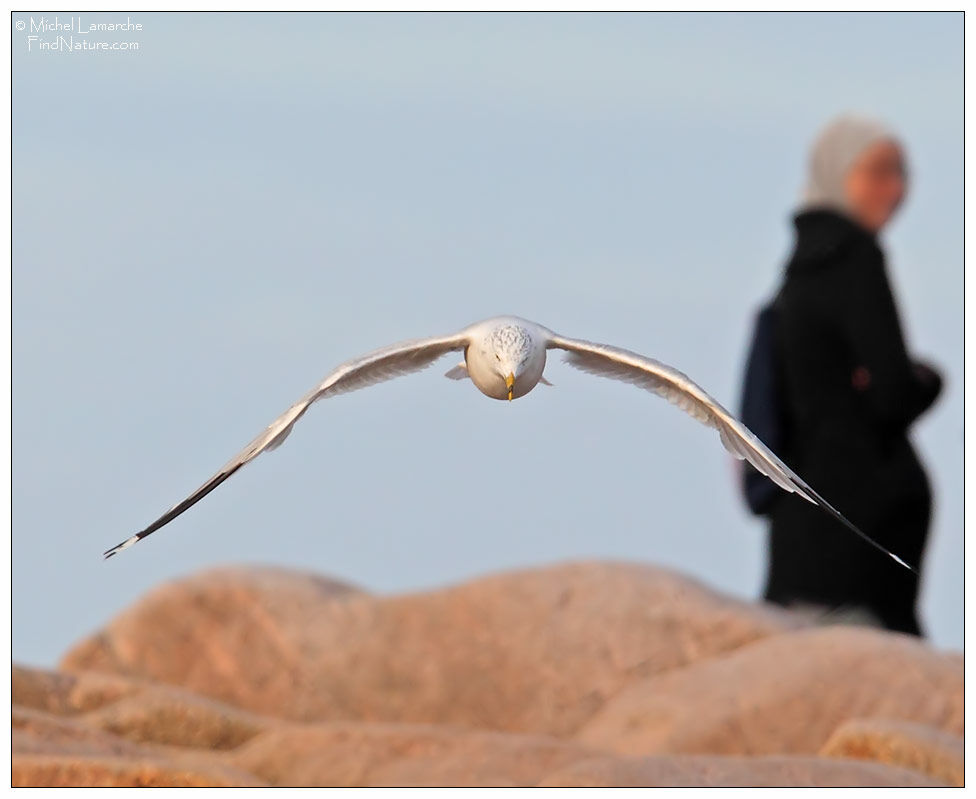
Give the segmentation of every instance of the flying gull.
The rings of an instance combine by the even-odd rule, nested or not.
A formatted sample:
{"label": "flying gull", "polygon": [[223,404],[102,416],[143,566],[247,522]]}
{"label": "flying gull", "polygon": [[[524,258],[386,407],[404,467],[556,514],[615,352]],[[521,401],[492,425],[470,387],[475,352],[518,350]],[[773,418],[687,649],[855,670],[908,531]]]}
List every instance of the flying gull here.
{"label": "flying gull", "polygon": [[745,460],[787,492],[795,493],[829,513],[849,529],[906,568],[917,573],[913,567],[860,530],[784,464],[751,431],[683,373],[660,362],[621,348],[562,336],[534,322],[510,315],[478,322],[453,335],[407,341],[372,352],[339,365],[320,384],[281,415],[202,486],[142,530],[104,553],[106,559],[138,542],[182,514],[254,458],[281,445],[299,419],[314,402],[424,369],[449,352],[463,352],[463,361],[445,374],[456,381],[469,378],[482,393],[494,399],[511,401],[527,394],[540,382],[548,384],[543,375],[548,349],[567,351],[566,361],[572,366],[595,375],[627,382],[658,394],[708,426],[716,429],[725,448],[737,458]]}

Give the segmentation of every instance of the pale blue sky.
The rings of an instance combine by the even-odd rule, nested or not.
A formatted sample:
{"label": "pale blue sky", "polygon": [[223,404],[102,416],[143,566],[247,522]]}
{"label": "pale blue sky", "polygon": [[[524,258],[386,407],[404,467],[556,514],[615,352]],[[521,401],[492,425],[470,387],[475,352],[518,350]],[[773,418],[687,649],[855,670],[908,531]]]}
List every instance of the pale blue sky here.
{"label": "pale blue sky", "polygon": [[[619,344],[676,365],[730,407],[736,407],[752,311],[773,289],[785,256],[807,145],[828,116],[848,108],[883,116],[902,134],[912,162],[912,197],[884,239],[911,348],[941,364],[948,379],[943,400],[915,431],[934,483],[937,503],[921,607],[925,624],[938,645],[961,648],[963,583],[962,14],[315,15],[133,15],[138,52],[28,53],[23,33],[13,38],[13,657],[44,665],[160,581],[227,562],[275,563],[326,573],[383,593],[433,587],[489,571],[577,558],[630,559],[668,565],[735,595],[754,597],[763,584],[765,527],[744,511],[718,437],[652,395],[573,371],[553,357],[546,376],[554,383],[513,404],[491,402],[469,385],[444,380],[449,358],[429,371],[315,406],[281,450],[259,458],[165,530],[107,563],[99,555],[179,500],[334,366],[347,358],[400,339],[449,332],[484,316],[515,312],[570,335]],[[82,17],[84,23],[126,19],[110,14]]]}

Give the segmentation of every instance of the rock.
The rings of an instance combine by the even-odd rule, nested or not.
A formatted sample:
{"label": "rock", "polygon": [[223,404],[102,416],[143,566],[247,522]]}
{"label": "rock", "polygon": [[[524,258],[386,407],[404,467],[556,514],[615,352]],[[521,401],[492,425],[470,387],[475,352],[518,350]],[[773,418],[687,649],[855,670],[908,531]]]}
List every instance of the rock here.
{"label": "rock", "polygon": [[[809,757],[775,757],[661,756],[650,758],[630,758],[603,754],[551,738],[505,733],[489,733],[420,725],[341,723],[310,725],[285,724],[267,730],[231,752],[183,751],[175,747],[148,747],[121,740],[105,751],[100,751],[111,736],[96,729],[96,749],[79,748],[78,743],[91,743],[91,736],[69,735],[65,752],[23,747],[15,730],[13,761],[13,785],[138,786],[241,786],[269,784],[275,786],[534,786],[784,786],[928,786],[941,784],[920,773],[877,763]],[[50,716],[59,725],[82,725],[79,720]],[[63,747],[65,739],[47,741]]]}
{"label": "rock", "polygon": [[137,756],[143,753],[139,745],[86,724],[82,720],[58,716],[41,711],[14,706],[12,710],[12,732],[11,749],[14,754],[59,754],[125,756]]}
{"label": "rock", "polygon": [[427,725],[346,722],[309,725],[288,725],[265,732],[235,752],[231,762],[274,785],[285,786],[532,786],[548,773],[574,761],[591,758],[598,753],[574,744],[540,736],[475,731]]}
{"label": "rock", "polygon": [[131,740],[179,746],[223,750],[235,748],[268,727],[268,721],[203,697],[197,697],[187,693],[164,689],[155,691],[147,691],[132,697],[126,697],[111,705],[85,715],[84,719],[88,724]]}
{"label": "rock", "polygon": [[62,733],[71,729],[100,730],[132,741],[221,750],[236,747],[267,727],[270,720],[186,691],[141,680],[88,672],[61,674],[14,666],[13,671],[13,704],[15,729],[19,718],[28,726],[37,726],[39,720],[47,717],[47,730],[53,731],[53,720],[57,714],[66,714],[79,722],[73,728],[64,722],[59,728]]}
{"label": "rock", "polygon": [[936,787],[942,785],[917,772],[876,763],[793,756],[752,757],[686,756],[626,758],[608,756],[578,763],[551,774],[539,784],[544,787],[862,787],[877,786]]}
{"label": "rock", "polygon": [[14,785],[50,786],[67,785],[98,786],[133,785],[260,785],[256,778],[220,760],[220,747],[232,748],[266,728],[268,721],[181,690],[125,678],[88,673],[66,675],[13,666],[12,743]]}
{"label": "rock", "polygon": [[378,598],[325,579],[280,569],[226,568],[165,584],[65,655],[63,674],[13,666],[13,785],[416,786],[927,786],[962,783],[963,672],[961,655],[941,654],[906,636],[850,627],[814,628],[796,614],[735,601],[663,569],[594,562],[503,574],[436,591]]}
{"label": "rock", "polygon": [[897,719],[927,724],[957,735],[963,728],[963,658],[937,653],[915,638],[862,628],[832,627],[797,631],[768,638],[732,652],[638,682],[621,691],[583,727],[576,738],[587,745],[630,755],[669,753],[758,754],[817,753],[833,732],[845,720],[861,717]]}
{"label": "rock", "polygon": [[19,706],[64,715],[89,711],[115,701],[122,697],[140,691],[142,686],[139,682],[109,674],[91,673],[74,674],[60,673],[12,665],[12,703]]}
{"label": "rock", "polygon": [[[533,785],[547,773],[577,759],[593,758],[598,752],[552,738],[486,732],[434,726],[352,722],[311,725],[290,723],[255,715],[176,688],[114,677],[117,697],[86,712],[64,715],[13,705],[13,751],[17,759],[17,773],[24,784],[67,784],[71,779],[86,785],[140,784],[217,785],[267,783],[278,785],[428,785],[441,784],[494,785]],[[85,698],[99,682],[99,675],[83,672],[69,677],[17,666],[17,680],[19,698],[71,712],[80,703],[64,701],[66,695]],[[43,701],[39,686],[49,685],[56,699]]]}
{"label": "rock", "polygon": [[[106,631],[82,642],[63,660],[67,671],[88,670],[147,677],[234,702],[243,686],[248,693],[272,697],[271,701],[250,704],[274,708],[274,697],[292,693],[304,677],[306,661],[316,653],[303,648],[305,636],[295,632],[311,625],[334,600],[359,593],[348,585],[306,573],[276,568],[237,567],[216,569],[161,585],[117,617]],[[200,685],[209,685],[210,691],[199,691]]]}
{"label": "rock", "polygon": [[964,788],[964,743],[962,737],[929,726],[886,719],[854,719],[843,724],[833,733],[820,752],[825,757],[866,759],[914,769],[948,785]]}
{"label": "rock", "polygon": [[211,751],[196,751],[179,748],[138,744],[89,725],[83,717],[62,717],[42,711],[13,707],[12,751],[15,783],[25,785],[59,785],[200,784],[229,785],[260,784],[253,776],[235,769]]}
{"label": "rock", "polygon": [[583,563],[503,574],[428,593],[382,598],[361,595],[337,584],[280,570],[232,569],[206,573],[158,588],[65,656],[63,665],[67,670],[94,669],[161,680],[256,712],[299,721],[375,720],[570,735],[617,692],[636,681],[732,650],[764,637],[798,627],[796,616],[722,596],[689,579],[652,567],[610,563]]}
{"label": "rock", "polygon": [[119,787],[123,786],[142,787],[201,787],[256,786],[262,784],[245,773],[218,766],[209,769],[185,768],[162,761],[142,760],[138,761],[107,757],[89,757],[46,755],[14,754],[12,762],[12,787],[38,786],[55,787]]}

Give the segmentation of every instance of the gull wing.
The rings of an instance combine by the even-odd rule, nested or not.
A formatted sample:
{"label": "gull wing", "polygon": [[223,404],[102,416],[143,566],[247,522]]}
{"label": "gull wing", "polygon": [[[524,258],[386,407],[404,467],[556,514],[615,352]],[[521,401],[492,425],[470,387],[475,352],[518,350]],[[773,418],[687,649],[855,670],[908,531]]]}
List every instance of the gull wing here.
{"label": "gull wing", "polygon": [[468,344],[466,335],[462,333],[447,337],[412,340],[374,351],[338,366],[315,388],[288,409],[206,482],[185,499],[173,507],[147,527],[104,553],[107,559],[164,526],[198,502],[247,463],[263,452],[275,449],[287,438],[296,422],[316,400],[362,388],[425,368],[448,352],[462,349]]}
{"label": "gull wing", "polygon": [[745,460],[787,492],[795,493],[829,513],[862,538],[906,568],[917,574],[916,569],[861,531],[790,469],[745,426],[685,374],[663,363],[617,347],[569,338],[553,334],[546,347],[565,350],[569,364],[585,372],[629,383],[662,396],[701,422],[716,429],[725,448],[737,458]]}

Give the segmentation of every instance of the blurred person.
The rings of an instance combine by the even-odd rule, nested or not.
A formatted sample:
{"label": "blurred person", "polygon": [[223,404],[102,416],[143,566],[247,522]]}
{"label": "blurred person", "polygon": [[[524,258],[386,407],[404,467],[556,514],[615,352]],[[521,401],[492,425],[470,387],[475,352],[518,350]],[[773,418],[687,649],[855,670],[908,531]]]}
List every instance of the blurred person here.
{"label": "blurred person", "polygon": [[[795,244],[776,298],[759,315],[746,375],[742,419],[799,474],[859,528],[920,570],[931,513],[931,495],[926,473],[908,438],[909,426],[937,399],[942,379],[931,365],[909,358],[877,236],[904,200],[907,180],[904,152],[896,136],[878,121],[847,114],[828,123],[813,144],[802,205],[795,217]],[[821,614],[824,621],[870,624],[922,636],[916,610],[919,578],[861,541],[814,506],[793,495],[782,494],[764,477],[750,468],[743,487],[751,510],[771,518],[765,600]]]}

